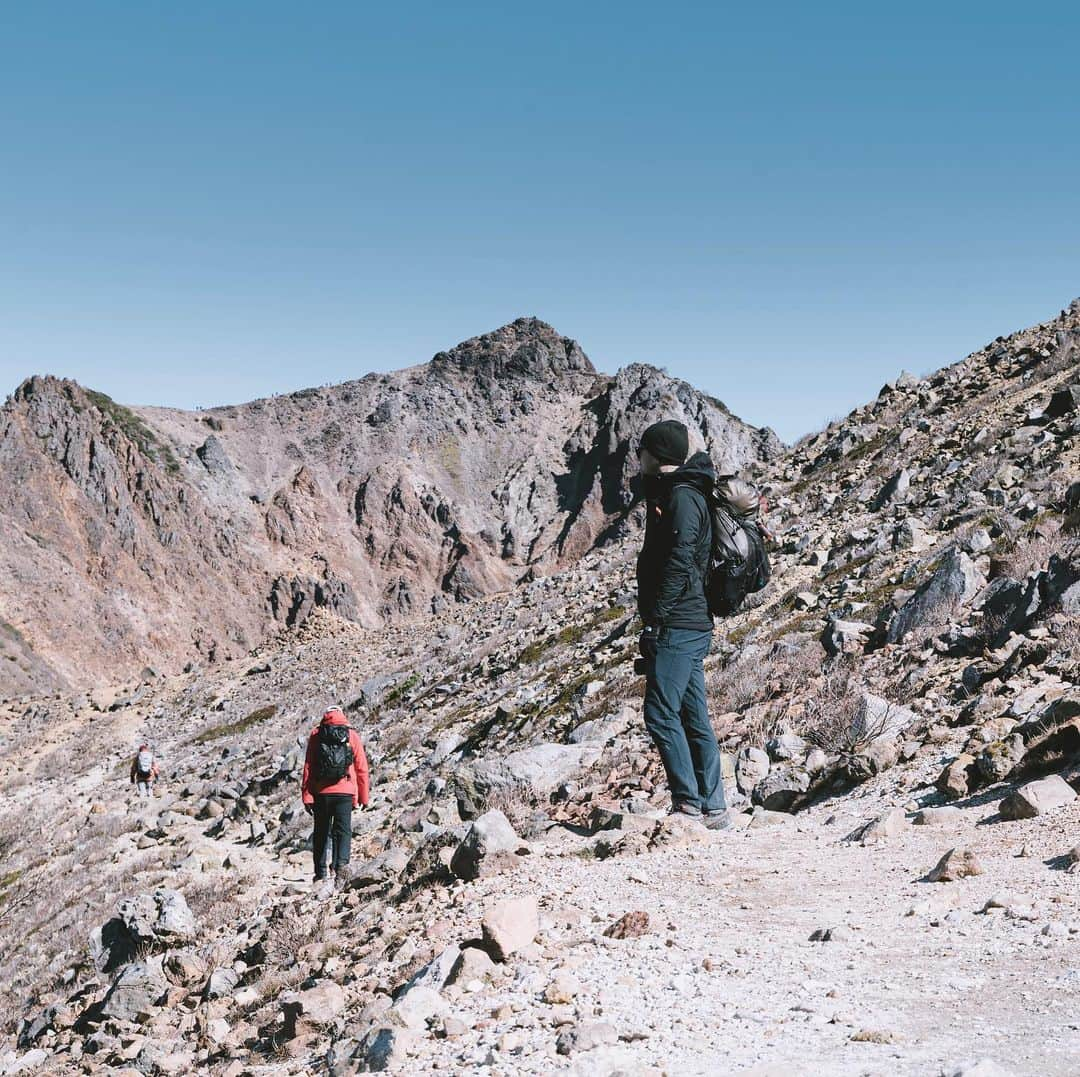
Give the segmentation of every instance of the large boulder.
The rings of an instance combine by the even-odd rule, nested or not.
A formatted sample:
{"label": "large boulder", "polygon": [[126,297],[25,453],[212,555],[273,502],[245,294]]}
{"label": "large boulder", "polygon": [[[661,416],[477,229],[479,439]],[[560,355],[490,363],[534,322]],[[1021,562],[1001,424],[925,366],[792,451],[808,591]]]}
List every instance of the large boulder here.
{"label": "large boulder", "polygon": [[971,790],[977,777],[976,757],[967,753],[962,753],[946,765],[940,774],[936,782],[937,789],[948,799],[956,799],[967,796]]}
{"label": "large boulder", "polygon": [[1076,799],[1077,795],[1070,785],[1059,775],[1052,775],[1045,778],[1025,784],[1001,801],[999,805],[999,813],[1003,819],[1012,820],[1031,818],[1062,807]]}
{"label": "large boulder", "polygon": [[811,780],[808,772],[803,767],[785,766],[774,767],[768,775],[753,788],[752,802],[770,811],[791,811],[809,789]]}
{"label": "large boulder", "polygon": [[887,629],[886,638],[889,643],[897,643],[914,630],[942,624],[959,604],[969,601],[979,590],[983,582],[983,578],[967,554],[957,547],[950,547],[934,568],[933,573],[898,610]]}
{"label": "large boulder", "polygon": [[142,961],[135,962],[124,967],[114,981],[101,1005],[101,1013],[104,1017],[119,1021],[136,1021],[140,1015],[151,1013],[161,1001],[169,989],[169,984],[163,969],[161,956],[155,956]]}
{"label": "large boulder", "polygon": [[830,656],[862,653],[874,631],[874,625],[867,622],[830,618],[820,638],[823,647]]}
{"label": "large boulder", "polygon": [[976,759],[976,767],[981,777],[989,784],[1004,780],[1023,759],[1026,749],[1023,737],[1016,732],[1001,739],[993,741],[984,747]]}
{"label": "large boulder", "polygon": [[482,812],[493,793],[506,792],[534,798],[543,798],[598,759],[603,746],[595,743],[565,744],[546,742],[502,756],[483,758],[458,770],[454,784],[462,817],[471,818]]}
{"label": "large boulder", "polygon": [[472,822],[464,838],[456,849],[450,864],[451,871],[460,878],[469,881],[501,872],[517,865],[520,853],[528,850],[505,816],[499,809],[492,809]]}
{"label": "large boulder", "polygon": [[111,972],[132,961],[140,951],[156,944],[169,945],[190,941],[196,935],[196,921],[182,893],[168,888],[160,888],[152,894],[143,894],[121,900],[117,906],[117,915],[94,930],[90,938],[90,952],[100,971]]}
{"label": "large boulder", "polygon": [[746,746],[739,750],[735,765],[735,774],[738,791],[746,795],[750,795],[755,786],[768,775],[771,765],[768,753],[758,747]]}
{"label": "large boulder", "polygon": [[1022,581],[1007,577],[999,577],[991,582],[984,593],[983,602],[984,634],[990,647],[997,647],[1007,640],[1011,633],[1024,631],[1036,618],[1042,605],[1042,596],[1040,588],[1040,574],[1031,574]]}
{"label": "large boulder", "polygon": [[913,711],[901,705],[869,692],[862,692],[852,723],[852,742],[875,741],[882,738],[895,739],[918,719],[918,715]]}

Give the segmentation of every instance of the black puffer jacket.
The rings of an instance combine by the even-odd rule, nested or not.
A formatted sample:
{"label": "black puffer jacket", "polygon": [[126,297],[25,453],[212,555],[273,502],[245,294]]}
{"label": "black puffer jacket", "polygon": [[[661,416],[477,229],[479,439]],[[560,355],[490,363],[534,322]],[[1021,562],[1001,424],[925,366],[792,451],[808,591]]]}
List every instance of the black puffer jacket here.
{"label": "black puffer jacket", "polygon": [[676,471],[642,479],[647,503],[647,516],[644,543],[637,562],[638,608],[644,623],[651,626],[710,631],[714,623],[709,613],[704,587],[711,543],[711,525],[705,498],[711,491],[716,479],[715,467],[707,454],[698,452]]}

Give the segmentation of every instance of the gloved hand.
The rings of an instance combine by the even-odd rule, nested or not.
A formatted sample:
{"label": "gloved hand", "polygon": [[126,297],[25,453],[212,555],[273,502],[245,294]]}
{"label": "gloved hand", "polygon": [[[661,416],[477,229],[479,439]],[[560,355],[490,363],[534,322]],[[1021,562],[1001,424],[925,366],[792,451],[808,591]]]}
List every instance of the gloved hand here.
{"label": "gloved hand", "polygon": [[646,626],[640,635],[639,640],[639,652],[643,658],[649,661],[654,660],[656,656],[658,633],[655,627],[650,626]]}

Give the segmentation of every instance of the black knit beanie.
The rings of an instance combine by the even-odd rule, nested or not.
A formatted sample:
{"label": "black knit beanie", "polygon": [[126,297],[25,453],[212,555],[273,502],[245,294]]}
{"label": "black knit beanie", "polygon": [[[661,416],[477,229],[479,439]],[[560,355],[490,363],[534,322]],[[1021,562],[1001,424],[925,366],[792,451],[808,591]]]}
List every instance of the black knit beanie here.
{"label": "black knit beanie", "polygon": [[639,449],[646,449],[662,464],[682,465],[686,460],[689,450],[689,439],[687,427],[677,420],[664,420],[651,425],[643,434]]}

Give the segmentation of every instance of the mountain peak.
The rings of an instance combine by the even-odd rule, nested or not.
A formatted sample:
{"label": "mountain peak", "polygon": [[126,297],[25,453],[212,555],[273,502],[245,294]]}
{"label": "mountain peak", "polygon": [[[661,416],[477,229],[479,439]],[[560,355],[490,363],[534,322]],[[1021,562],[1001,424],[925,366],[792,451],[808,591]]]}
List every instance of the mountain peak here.
{"label": "mountain peak", "polygon": [[569,373],[595,374],[595,368],[576,341],[559,333],[550,325],[535,317],[521,317],[492,331],[463,341],[450,350],[437,353],[431,361],[437,367],[450,367],[495,373],[515,373],[526,376],[548,378]]}

